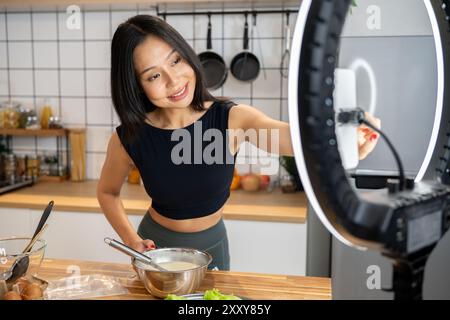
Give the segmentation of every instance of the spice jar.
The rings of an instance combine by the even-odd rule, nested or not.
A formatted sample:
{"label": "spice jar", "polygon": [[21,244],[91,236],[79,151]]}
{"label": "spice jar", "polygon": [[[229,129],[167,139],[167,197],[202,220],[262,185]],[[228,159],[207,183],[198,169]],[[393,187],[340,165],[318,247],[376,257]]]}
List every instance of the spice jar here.
{"label": "spice jar", "polygon": [[39,129],[38,119],[36,115],[30,114],[27,117],[27,119],[25,127],[27,129]]}
{"label": "spice jar", "polygon": [[61,121],[59,117],[53,116],[49,118],[49,129],[61,129],[62,127]]}
{"label": "spice jar", "polygon": [[21,155],[17,155],[16,158],[16,175],[17,179],[21,180],[25,179],[26,173],[26,165],[25,156]]}
{"label": "spice jar", "polygon": [[39,170],[39,160],[37,156],[36,155],[32,155],[27,158],[27,179],[30,179],[35,180],[38,178]]}
{"label": "spice jar", "polygon": [[52,176],[57,176],[59,175],[58,164],[58,158],[55,154],[55,156],[51,156],[47,159],[49,159],[48,164],[49,162],[49,175]]}
{"label": "spice jar", "polygon": [[15,155],[11,153],[12,154],[7,154],[5,158],[5,168],[4,166],[5,174],[5,179],[7,182],[12,184],[15,183],[16,177],[16,159]]}
{"label": "spice jar", "polygon": [[140,184],[140,174],[137,168],[135,167],[133,167],[129,173],[128,176],[128,183],[133,184]]}
{"label": "spice jar", "polygon": [[46,157],[44,157],[43,161],[40,161],[40,166],[39,171],[42,176],[46,176],[50,175],[50,166],[48,162],[48,158]]}

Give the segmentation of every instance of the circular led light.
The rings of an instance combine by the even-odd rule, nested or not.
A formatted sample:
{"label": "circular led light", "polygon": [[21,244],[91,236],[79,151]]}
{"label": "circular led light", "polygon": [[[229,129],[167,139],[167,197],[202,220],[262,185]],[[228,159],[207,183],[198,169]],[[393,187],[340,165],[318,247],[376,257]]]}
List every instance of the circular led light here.
{"label": "circular led light", "polygon": [[[302,0],[292,43],[289,73],[289,115],[292,141],[297,165],[306,194],[312,207],[325,227],[339,240],[344,243],[362,250],[369,248],[379,248],[385,245],[381,239],[386,231],[386,223],[390,218],[389,206],[372,203],[361,198],[350,184],[337,147],[334,122],[333,93],[334,87],[329,85],[330,79],[334,79],[334,75],[341,34],[350,5],[351,0]],[[431,140],[417,179],[425,177],[432,179],[445,179],[445,170],[436,171],[437,166],[442,164],[442,155],[445,148],[450,149],[449,131],[450,109],[450,45],[449,24],[443,3],[447,0],[424,0],[434,34],[438,69],[438,83],[436,113]]]}

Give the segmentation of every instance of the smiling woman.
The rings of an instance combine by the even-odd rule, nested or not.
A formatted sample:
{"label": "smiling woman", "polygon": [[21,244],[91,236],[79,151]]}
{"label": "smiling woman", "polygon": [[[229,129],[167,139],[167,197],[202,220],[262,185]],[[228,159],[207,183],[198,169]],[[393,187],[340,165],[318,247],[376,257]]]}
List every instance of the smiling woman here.
{"label": "smiling woman", "polygon": [[[286,155],[293,155],[289,124],[269,117],[252,106],[235,104],[230,100],[213,97],[205,87],[200,61],[194,51],[176,30],[159,18],[145,15],[138,15],[119,25],[113,37],[111,51],[111,88],[113,104],[121,122],[110,140],[97,191],[98,201],[108,220],[125,244],[141,252],[157,247],[187,247],[208,252],[214,258],[208,268],[230,269],[227,232],[222,217],[223,207],[229,197],[235,166],[235,159],[241,143],[247,141],[264,151]],[[139,170],[145,189],[153,201],[137,231],[131,226],[120,198],[120,191],[126,177],[133,166]],[[186,149],[184,141],[179,145],[179,137],[199,137],[203,131],[206,138],[197,143],[189,140]],[[204,154],[210,154],[213,161],[205,160]]]}
{"label": "smiling woman", "polygon": [[[156,247],[155,242],[160,247],[192,247],[209,252],[214,258],[209,268],[229,269],[228,241],[225,227],[221,217],[222,208],[228,196],[235,163],[207,165],[177,165],[171,158],[171,151],[176,143],[171,138],[173,132],[180,128],[192,131],[199,124],[205,130],[213,128],[223,133],[228,129],[228,115],[234,103],[213,97],[204,86],[200,62],[194,51],[175,29],[159,18],[145,15],[138,15],[121,24],[114,34],[111,50],[111,88],[113,104],[121,121],[116,133],[112,136],[98,186],[98,200],[108,220],[125,243],[141,252]],[[152,199],[152,204],[136,232],[128,221],[119,195],[124,179],[132,166],[136,166],[141,174],[146,191]],[[193,155],[203,151],[193,150]],[[228,147],[224,151],[230,154]]]}

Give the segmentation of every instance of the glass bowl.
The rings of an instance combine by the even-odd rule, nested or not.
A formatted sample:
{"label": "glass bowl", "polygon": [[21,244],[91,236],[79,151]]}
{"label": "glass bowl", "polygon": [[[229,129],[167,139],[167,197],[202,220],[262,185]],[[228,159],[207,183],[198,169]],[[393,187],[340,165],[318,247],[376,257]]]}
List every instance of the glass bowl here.
{"label": "glass bowl", "polygon": [[24,276],[35,276],[38,272],[45,254],[46,242],[41,239],[36,241],[36,242],[28,253],[23,254],[22,252],[31,240],[31,238],[21,237],[12,237],[8,238],[0,238],[0,279],[2,279],[3,272],[8,271],[16,260],[17,259],[23,256],[29,256],[29,266],[27,271]]}

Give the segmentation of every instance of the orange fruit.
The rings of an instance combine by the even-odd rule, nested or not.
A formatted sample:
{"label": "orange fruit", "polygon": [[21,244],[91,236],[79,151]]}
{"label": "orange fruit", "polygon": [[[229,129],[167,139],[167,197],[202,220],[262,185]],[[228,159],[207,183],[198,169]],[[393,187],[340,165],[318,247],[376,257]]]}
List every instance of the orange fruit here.
{"label": "orange fruit", "polygon": [[240,186],[240,176],[238,175],[234,175],[232,181],[230,188],[230,190],[235,190],[239,188]]}

